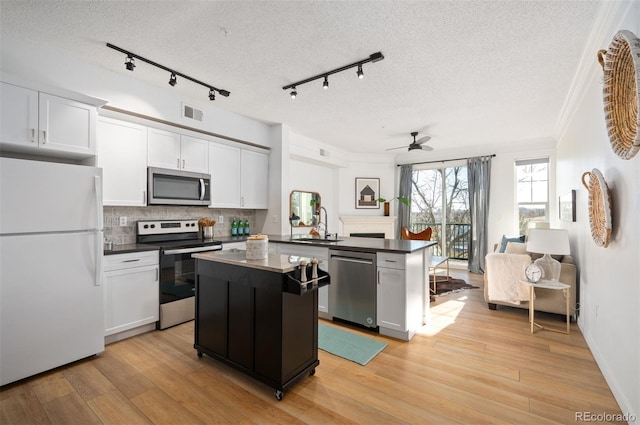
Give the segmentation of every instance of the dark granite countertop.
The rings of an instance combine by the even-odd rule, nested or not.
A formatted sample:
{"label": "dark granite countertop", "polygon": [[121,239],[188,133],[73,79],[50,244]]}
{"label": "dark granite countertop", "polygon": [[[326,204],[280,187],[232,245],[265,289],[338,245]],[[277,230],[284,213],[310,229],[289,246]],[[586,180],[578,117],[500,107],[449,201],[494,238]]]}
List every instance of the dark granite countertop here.
{"label": "dark granite countertop", "polygon": [[307,239],[309,235],[295,235],[293,240],[290,235],[268,235],[269,242],[278,243],[283,243],[306,246],[313,246],[326,247],[330,249],[338,249],[350,251],[373,252],[386,252],[403,254],[410,253],[436,245],[436,241],[402,240],[373,238],[351,237],[338,237],[338,241],[334,241],[328,242],[320,239],[309,241],[305,241],[297,240],[302,237]]}
{"label": "dark granite countertop", "polygon": [[112,245],[114,247],[110,250],[104,250],[104,255],[110,255],[130,253],[137,252],[151,251],[155,250],[159,250],[158,246],[154,246],[150,245],[133,243],[135,244]]}

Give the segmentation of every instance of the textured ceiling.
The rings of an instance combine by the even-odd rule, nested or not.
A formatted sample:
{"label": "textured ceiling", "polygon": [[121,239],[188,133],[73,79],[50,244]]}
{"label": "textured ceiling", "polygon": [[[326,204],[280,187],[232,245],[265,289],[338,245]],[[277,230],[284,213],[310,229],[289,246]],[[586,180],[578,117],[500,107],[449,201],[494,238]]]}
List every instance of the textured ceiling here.
{"label": "textured ceiling", "polygon": [[[122,54],[104,47],[107,41],[230,92],[230,98],[218,96],[214,106],[269,122],[285,122],[297,133],[356,152],[382,153],[387,148],[409,144],[411,130],[434,137],[429,143],[436,149],[458,148],[476,144],[498,144],[551,136],[600,5],[597,1],[358,1],[5,1],[0,2],[1,36],[19,37],[28,42],[42,44],[113,72],[125,73]],[[379,50],[385,55],[385,60],[364,66],[365,79],[357,80],[354,68],[330,77],[330,90],[321,90],[322,79],[298,87],[298,99],[292,100],[282,86],[365,58]],[[171,88],[165,73],[143,71],[140,62],[134,76],[165,90],[180,90],[186,98],[206,98],[206,89],[188,82]]]}

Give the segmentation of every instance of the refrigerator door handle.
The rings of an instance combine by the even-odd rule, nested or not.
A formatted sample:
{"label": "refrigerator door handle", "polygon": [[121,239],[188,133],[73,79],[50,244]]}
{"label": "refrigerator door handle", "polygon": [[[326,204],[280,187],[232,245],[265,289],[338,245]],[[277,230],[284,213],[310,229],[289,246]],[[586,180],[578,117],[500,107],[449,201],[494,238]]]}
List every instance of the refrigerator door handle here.
{"label": "refrigerator door handle", "polygon": [[103,224],[102,197],[102,184],[100,176],[94,176],[94,180],[96,196],[96,229],[97,229],[95,241],[95,254],[96,258],[95,279],[95,286],[102,286],[103,252],[103,242],[101,237],[102,233],[100,230]]}

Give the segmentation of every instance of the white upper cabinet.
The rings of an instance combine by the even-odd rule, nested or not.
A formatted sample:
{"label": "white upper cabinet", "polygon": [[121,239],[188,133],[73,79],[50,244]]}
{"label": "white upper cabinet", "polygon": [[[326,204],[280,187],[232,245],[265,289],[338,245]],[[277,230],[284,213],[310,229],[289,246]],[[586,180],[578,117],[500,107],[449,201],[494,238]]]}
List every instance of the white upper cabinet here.
{"label": "white upper cabinet", "polygon": [[148,166],[204,173],[208,173],[208,141],[163,130],[152,128],[148,128]]}
{"label": "white upper cabinet", "polygon": [[181,137],[181,156],[182,170],[204,173],[208,173],[209,168],[208,161],[208,150],[209,142],[205,140],[183,135]]}
{"label": "white upper cabinet", "polygon": [[263,153],[243,149],[214,142],[211,142],[209,148],[209,173],[211,177],[211,208],[231,208],[264,209],[268,208],[268,168],[269,156]]}
{"label": "white upper cabinet", "polygon": [[241,197],[240,204],[241,208],[256,209],[264,209],[268,208],[268,170],[269,156],[263,153],[246,150],[241,150]]}
{"label": "white upper cabinet", "polygon": [[240,208],[240,177],[241,169],[240,164],[241,156],[241,152],[239,148],[212,142],[210,142],[209,149],[209,173],[211,176],[210,188],[212,208]]}
{"label": "white upper cabinet", "polygon": [[32,151],[36,148],[57,156],[69,155],[75,157],[86,157],[95,155],[96,149],[96,132],[97,110],[95,106],[1,82],[0,105],[0,118],[2,125],[0,131],[0,141],[5,149],[23,151]]}
{"label": "white upper cabinet", "polygon": [[103,169],[103,205],[136,206],[146,206],[146,192],[147,134],[147,127],[123,121],[103,117],[99,117],[97,129],[97,166]]}

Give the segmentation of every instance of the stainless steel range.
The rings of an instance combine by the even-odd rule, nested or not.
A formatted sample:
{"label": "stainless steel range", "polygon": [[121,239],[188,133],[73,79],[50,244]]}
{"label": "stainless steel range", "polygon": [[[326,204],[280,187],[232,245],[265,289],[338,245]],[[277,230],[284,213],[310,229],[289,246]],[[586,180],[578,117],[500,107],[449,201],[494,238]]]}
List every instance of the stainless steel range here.
{"label": "stainless steel range", "polygon": [[156,246],[160,249],[160,320],[157,324],[157,329],[164,329],[194,319],[195,313],[195,260],[190,256],[196,252],[222,250],[222,242],[211,239],[201,239],[197,220],[156,220],[152,221],[138,221],[137,226],[137,243]]}

